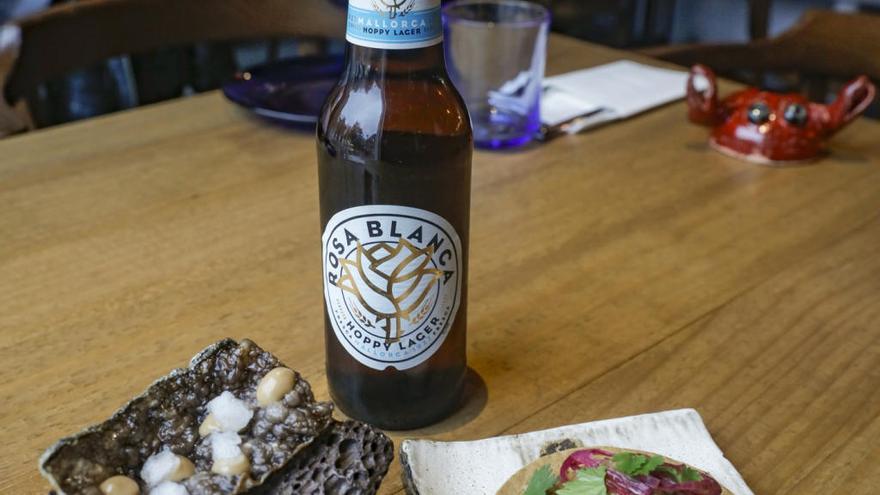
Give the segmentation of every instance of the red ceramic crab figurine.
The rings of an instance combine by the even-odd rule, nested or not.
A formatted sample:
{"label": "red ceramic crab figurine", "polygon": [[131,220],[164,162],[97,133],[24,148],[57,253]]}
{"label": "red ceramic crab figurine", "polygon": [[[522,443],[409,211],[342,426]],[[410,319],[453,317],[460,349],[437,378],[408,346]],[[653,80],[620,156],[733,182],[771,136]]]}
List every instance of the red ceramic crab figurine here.
{"label": "red ceramic crab figurine", "polygon": [[875,96],[876,88],[866,76],[858,77],[844,86],[833,103],[827,105],[811,102],[799,94],[782,94],[750,88],[735,92],[719,102],[715,75],[709,68],[702,65],[694,65],[691,70],[687,85],[687,101],[689,109],[689,118],[692,122],[713,127],[710,143],[714,148],[724,153],[758,163],[780,165],[814,159],[822,153],[826,139],[848,124],[864,112]]}

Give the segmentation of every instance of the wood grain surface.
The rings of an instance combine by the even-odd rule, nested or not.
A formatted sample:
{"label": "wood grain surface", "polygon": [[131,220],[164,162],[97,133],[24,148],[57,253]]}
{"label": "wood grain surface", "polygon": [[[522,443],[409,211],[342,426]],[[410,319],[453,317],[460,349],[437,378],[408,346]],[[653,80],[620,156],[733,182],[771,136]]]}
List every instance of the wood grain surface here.
{"label": "wood grain surface", "polygon": [[[863,119],[834,138],[832,155],[817,165],[778,169],[755,166],[717,154],[706,146],[707,131],[687,123],[682,102],[622,122],[517,152],[477,153],[474,164],[468,361],[474,371],[468,403],[448,421],[419,431],[394,433],[393,438],[469,439],[678,407],[697,407],[719,444],[757,494],[874,493],[880,484],[880,370],[880,125]],[[6,445],[0,460],[0,494],[40,494],[48,489],[35,470],[38,455],[57,439],[103,419],[153,381],[219,337],[251,338],[308,377],[320,399],[328,398],[324,374],[315,152],[312,137],[263,125],[212,93],[0,141],[0,430]],[[549,72],[559,72],[633,56],[556,36],[550,44]],[[384,495],[402,491],[396,462],[382,488]]]}

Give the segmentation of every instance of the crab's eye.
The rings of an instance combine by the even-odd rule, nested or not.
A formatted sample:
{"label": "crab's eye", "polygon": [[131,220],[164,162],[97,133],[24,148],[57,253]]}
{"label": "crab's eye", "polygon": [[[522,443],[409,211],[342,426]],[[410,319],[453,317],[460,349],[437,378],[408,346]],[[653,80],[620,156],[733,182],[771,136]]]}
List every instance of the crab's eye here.
{"label": "crab's eye", "polygon": [[787,106],[784,112],[784,119],[791,124],[797,126],[803,126],[807,120],[807,110],[802,104],[792,104]]}
{"label": "crab's eye", "polygon": [[749,121],[757,125],[765,123],[770,119],[770,109],[764,102],[758,102],[749,106],[748,111],[748,117]]}

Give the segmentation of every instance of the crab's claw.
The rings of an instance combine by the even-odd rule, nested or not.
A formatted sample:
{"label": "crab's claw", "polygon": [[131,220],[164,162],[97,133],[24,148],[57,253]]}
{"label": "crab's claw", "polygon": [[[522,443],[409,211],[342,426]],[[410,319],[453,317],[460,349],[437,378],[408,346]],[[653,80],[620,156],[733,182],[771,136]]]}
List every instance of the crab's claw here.
{"label": "crab's claw", "polygon": [[691,121],[697,124],[712,126],[718,123],[719,117],[719,108],[716,77],[711,69],[701,64],[696,64],[691,69],[687,84],[687,94],[688,116]]}
{"label": "crab's claw", "polygon": [[863,113],[874,100],[876,93],[876,86],[865,76],[860,76],[847,83],[840,91],[834,101],[828,105],[818,105],[826,108],[827,116],[822,125],[827,134],[833,134],[847,125]]}

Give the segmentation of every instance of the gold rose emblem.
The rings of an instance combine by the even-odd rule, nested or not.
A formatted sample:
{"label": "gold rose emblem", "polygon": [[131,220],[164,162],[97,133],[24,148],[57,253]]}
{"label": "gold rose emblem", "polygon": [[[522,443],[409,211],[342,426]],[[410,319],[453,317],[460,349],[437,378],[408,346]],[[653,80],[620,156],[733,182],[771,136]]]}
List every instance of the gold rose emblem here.
{"label": "gold rose emblem", "polygon": [[418,320],[418,316],[415,312],[427,297],[431,289],[444,273],[438,269],[429,267],[434,251],[433,244],[421,250],[404,239],[401,239],[397,244],[382,242],[365,248],[358,242],[354,259],[343,259],[340,277],[336,283],[337,287],[354,295],[362,306],[380,321],[384,320],[383,328],[386,334],[386,344],[399,341],[403,332],[401,325],[404,320],[412,322]]}

